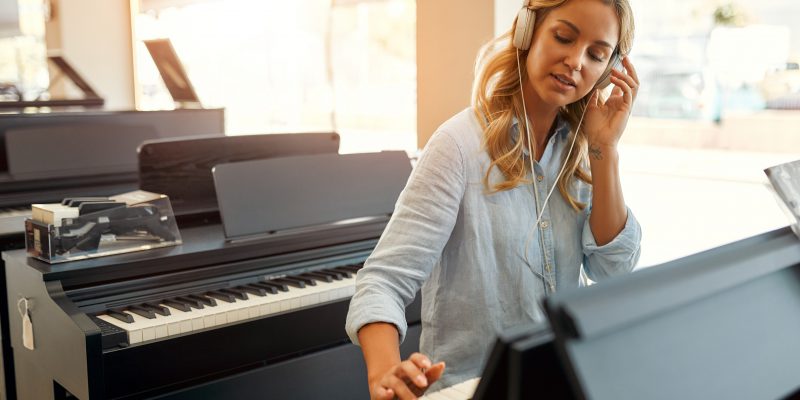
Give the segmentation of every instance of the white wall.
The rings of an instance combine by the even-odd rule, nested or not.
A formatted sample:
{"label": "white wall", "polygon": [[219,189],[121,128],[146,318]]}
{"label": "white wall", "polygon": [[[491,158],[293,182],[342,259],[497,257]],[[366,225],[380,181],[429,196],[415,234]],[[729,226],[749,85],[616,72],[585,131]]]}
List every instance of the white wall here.
{"label": "white wall", "polygon": [[134,93],[131,16],[130,0],[51,0],[53,13],[46,27],[46,39],[48,50],[58,50],[88,82],[100,96],[105,97],[107,110],[134,109]]}
{"label": "white wall", "polygon": [[495,0],[494,9],[494,32],[495,36],[500,36],[510,29],[516,16],[521,9],[522,1],[520,0]]}
{"label": "white wall", "polygon": [[438,126],[469,105],[476,57],[481,46],[494,37],[494,0],[475,0],[467,2],[460,0],[417,1],[417,129],[418,147],[422,148]]}

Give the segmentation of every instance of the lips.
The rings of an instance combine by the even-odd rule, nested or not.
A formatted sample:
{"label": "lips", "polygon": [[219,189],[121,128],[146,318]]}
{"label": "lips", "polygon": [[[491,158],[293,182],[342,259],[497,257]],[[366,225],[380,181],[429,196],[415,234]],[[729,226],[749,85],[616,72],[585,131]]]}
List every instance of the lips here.
{"label": "lips", "polygon": [[551,74],[552,77],[559,82],[572,87],[576,87],[576,82],[567,76],[562,74]]}

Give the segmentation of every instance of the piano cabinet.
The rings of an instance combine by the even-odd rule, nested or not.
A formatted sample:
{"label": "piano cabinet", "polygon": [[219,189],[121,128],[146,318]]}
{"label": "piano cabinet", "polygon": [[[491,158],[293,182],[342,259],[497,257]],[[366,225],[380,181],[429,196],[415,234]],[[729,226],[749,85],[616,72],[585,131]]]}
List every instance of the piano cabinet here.
{"label": "piano cabinet", "polygon": [[[347,393],[346,398],[368,398],[365,369],[359,348],[350,343],[343,328],[350,298],[340,299],[294,310],[135,344],[110,347],[103,345],[103,334],[96,322],[66,294],[59,280],[50,280],[39,270],[28,265],[37,261],[28,259],[23,251],[4,252],[9,290],[8,295],[11,344],[14,354],[17,394],[19,399],[79,399],[83,400],[149,398],[181,399],[198,398],[250,399],[267,395],[271,398],[318,398],[318,394]],[[407,309],[410,333],[403,349],[404,355],[418,350],[420,315],[420,296]],[[34,335],[34,351],[23,347],[21,315],[16,306],[21,298],[27,299]]]}

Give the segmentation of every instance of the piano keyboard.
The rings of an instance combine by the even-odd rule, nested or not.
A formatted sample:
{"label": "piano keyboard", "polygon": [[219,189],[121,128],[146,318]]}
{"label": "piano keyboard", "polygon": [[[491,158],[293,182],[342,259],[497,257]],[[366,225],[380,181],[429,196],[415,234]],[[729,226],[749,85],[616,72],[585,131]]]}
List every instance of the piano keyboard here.
{"label": "piano keyboard", "polygon": [[239,286],[169,298],[159,301],[133,305],[118,309],[107,310],[96,317],[127,332],[128,344],[134,344],[215,327],[244,320],[258,318],[353,296],[355,289],[355,274],[362,266],[354,265],[311,271]]}
{"label": "piano keyboard", "polygon": [[420,398],[420,400],[467,400],[471,399],[479,383],[480,378],[474,378],[461,383],[460,383],[438,391],[426,394],[426,395]]}

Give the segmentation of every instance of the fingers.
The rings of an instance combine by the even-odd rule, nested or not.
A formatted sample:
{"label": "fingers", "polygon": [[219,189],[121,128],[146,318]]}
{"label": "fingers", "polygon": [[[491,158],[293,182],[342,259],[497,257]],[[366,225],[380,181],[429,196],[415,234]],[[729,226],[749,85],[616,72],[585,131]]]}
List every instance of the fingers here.
{"label": "fingers", "polygon": [[440,362],[435,364],[425,371],[425,374],[428,380],[429,384],[432,384],[440,379],[445,369],[445,362]]}
{"label": "fingers", "polygon": [[427,377],[423,372],[421,368],[416,365],[413,361],[409,360],[400,363],[399,368],[398,375],[401,377],[405,377],[409,379],[412,383],[418,387],[423,388],[427,387],[428,385]]}
{"label": "fingers", "polygon": [[413,362],[417,367],[424,370],[425,369],[431,368],[431,362],[429,358],[421,353],[415,352],[408,359]]}
{"label": "fingers", "polygon": [[640,82],[638,76],[638,74],[631,61],[629,57],[624,57],[622,61],[623,61],[623,65],[628,75],[630,75],[638,86]]}
{"label": "fingers", "polygon": [[393,400],[395,396],[394,397],[394,392],[392,389],[388,389],[381,386],[378,386],[374,391],[373,395],[373,399],[378,400]]}
{"label": "fingers", "polygon": [[623,63],[626,67],[627,74],[616,70],[612,70],[612,82],[614,82],[613,78],[615,77],[622,80],[631,88],[632,98],[635,98],[638,91],[639,86],[639,82],[635,70],[630,62],[626,56],[623,60]]}
{"label": "fingers", "polygon": [[433,365],[428,357],[419,353],[414,353],[406,360],[395,366],[382,377],[374,386],[372,392],[373,399],[388,400],[398,398],[402,400],[411,399],[417,399],[417,396],[421,396],[429,385],[436,381],[442,376],[445,366],[443,361]]}
{"label": "fingers", "polygon": [[633,89],[629,86],[628,82],[613,75],[610,81],[623,91],[623,99],[624,103],[630,106],[633,102]]}
{"label": "fingers", "polygon": [[396,397],[402,400],[414,400],[418,398],[411,390],[407,385],[406,382],[395,374],[387,374],[381,379],[380,386],[388,391],[392,391]]}

